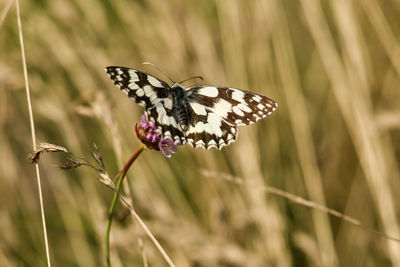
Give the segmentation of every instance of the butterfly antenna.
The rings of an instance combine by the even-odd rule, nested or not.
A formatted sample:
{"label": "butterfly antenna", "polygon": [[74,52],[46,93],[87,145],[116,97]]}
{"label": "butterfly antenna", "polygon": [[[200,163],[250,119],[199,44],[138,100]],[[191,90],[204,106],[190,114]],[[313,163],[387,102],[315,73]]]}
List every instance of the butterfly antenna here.
{"label": "butterfly antenna", "polygon": [[145,65],[149,65],[155,68],[163,74],[173,83],[175,83],[175,81],[174,81],[164,72],[154,64],[149,62],[144,62],[141,64]]}
{"label": "butterfly antenna", "polygon": [[198,79],[196,78],[203,80],[203,77],[201,76],[195,76],[191,77],[179,82],[180,83],[178,84],[183,83],[192,79]]}

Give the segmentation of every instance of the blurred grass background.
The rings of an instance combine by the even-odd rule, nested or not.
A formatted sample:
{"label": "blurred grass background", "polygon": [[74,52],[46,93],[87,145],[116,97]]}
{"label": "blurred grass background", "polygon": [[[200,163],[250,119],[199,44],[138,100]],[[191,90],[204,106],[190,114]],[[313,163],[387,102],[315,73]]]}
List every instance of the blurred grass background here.
{"label": "blurred grass background", "polygon": [[[326,214],[265,193],[261,188],[235,184],[201,175],[202,169],[235,175],[253,183],[271,185],[342,212],[360,220],[364,225],[400,238],[399,210],[400,92],[399,1],[357,0],[322,1],[312,0],[155,1],[38,0],[21,2],[22,21],[35,123],[39,142],[49,142],[65,146],[74,153],[87,157],[94,142],[102,152],[109,172],[114,175],[139,145],[133,129],[143,111],[115,87],[104,72],[104,67],[110,65],[131,66],[165,79],[157,70],[141,65],[144,60],[154,63],[178,81],[197,74],[205,77],[204,83],[241,88],[266,95],[277,101],[280,106],[273,116],[252,126],[241,128],[238,142],[220,151],[193,149],[189,146],[181,147],[172,159],[165,159],[160,152],[147,151],[136,162],[128,175],[134,206],[177,266],[400,266],[400,244],[372,234]],[[0,28],[0,227],[0,261],[2,266],[46,266],[35,170],[25,159],[32,148],[15,10],[15,4],[5,13],[10,1],[2,0],[0,6],[5,19]],[[104,264],[103,244],[107,212],[113,193],[97,181],[95,172],[82,168],[67,172],[55,168],[62,155],[43,155],[40,165],[51,254],[54,266],[100,266]],[[139,240],[143,240],[143,249],[151,266],[166,266],[165,262],[138,225],[128,217],[123,218],[124,208],[119,207],[120,220],[112,225],[112,266],[143,266]]]}

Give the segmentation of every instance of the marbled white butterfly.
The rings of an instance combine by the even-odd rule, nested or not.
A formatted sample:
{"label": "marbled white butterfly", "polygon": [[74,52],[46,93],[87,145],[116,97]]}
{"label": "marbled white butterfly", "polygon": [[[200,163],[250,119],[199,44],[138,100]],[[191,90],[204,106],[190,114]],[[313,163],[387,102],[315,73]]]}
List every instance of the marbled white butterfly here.
{"label": "marbled white butterfly", "polygon": [[118,87],[137,103],[145,108],[145,112],[149,121],[153,121],[157,130],[161,132],[164,138],[170,138],[177,144],[183,144],[187,143],[194,147],[201,147],[207,149],[213,147],[219,149],[236,141],[238,136],[237,126],[248,125],[268,116],[278,107],[277,103],[271,99],[261,95],[234,88],[210,86],[193,86],[185,89],[181,84],[175,82],[171,87],[165,82],[144,72],[125,67],[109,66],[105,70],[114,83]]}

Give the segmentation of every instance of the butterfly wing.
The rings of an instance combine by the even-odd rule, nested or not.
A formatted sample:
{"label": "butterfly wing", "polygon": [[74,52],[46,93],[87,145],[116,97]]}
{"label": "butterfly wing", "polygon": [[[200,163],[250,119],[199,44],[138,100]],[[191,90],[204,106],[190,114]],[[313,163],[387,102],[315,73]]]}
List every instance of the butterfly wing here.
{"label": "butterfly wing", "polygon": [[156,78],[148,74],[134,69],[123,67],[114,66],[110,66],[105,69],[107,73],[116,86],[118,87],[138,104],[145,107],[147,109],[157,105],[160,100],[168,97],[168,89],[170,89],[169,85],[163,81]]}
{"label": "butterfly wing", "polygon": [[105,69],[107,73],[116,86],[120,88],[120,89],[137,103],[145,108],[145,112],[149,121],[153,121],[157,130],[158,130],[162,133],[164,138],[171,138],[176,143],[183,143],[185,140],[184,134],[180,130],[177,122],[174,116],[174,110],[172,98],[170,92],[171,88],[167,83],[144,72],[129,68],[116,66],[110,66]]}
{"label": "butterfly wing", "polygon": [[238,136],[238,131],[237,126],[249,125],[271,114],[278,106],[276,102],[269,98],[261,95],[233,88],[209,86],[195,86],[187,89],[187,94],[189,102],[189,109],[190,126],[185,133],[187,143],[195,147],[201,147],[207,149],[213,147],[219,149],[236,141]]}

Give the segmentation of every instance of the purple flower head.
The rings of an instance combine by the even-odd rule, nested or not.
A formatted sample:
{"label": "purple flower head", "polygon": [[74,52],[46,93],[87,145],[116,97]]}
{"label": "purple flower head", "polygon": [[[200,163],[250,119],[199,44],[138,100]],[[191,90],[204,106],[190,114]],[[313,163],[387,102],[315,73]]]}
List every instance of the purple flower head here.
{"label": "purple flower head", "polygon": [[171,138],[164,138],[160,132],[155,129],[155,123],[147,120],[146,114],[142,115],[140,123],[135,125],[135,129],[137,136],[142,143],[145,144],[148,149],[161,150],[161,151],[165,157],[170,158],[172,153],[175,153],[179,144],[175,144]]}

